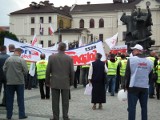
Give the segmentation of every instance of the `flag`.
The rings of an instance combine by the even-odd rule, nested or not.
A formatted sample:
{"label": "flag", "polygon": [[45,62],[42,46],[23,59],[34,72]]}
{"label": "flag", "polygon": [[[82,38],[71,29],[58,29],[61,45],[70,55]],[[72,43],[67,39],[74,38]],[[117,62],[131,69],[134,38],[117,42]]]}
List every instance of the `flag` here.
{"label": "flag", "polygon": [[54,31],[53,26],[52,28],[51,23],[49,29],[49,34],[52,35],[53,35]]}
{"label": "flag", "polygon": [[106,39],[105,41],[106,43],[109,47],[111,49],[116,45],[118,36],[118,33],[116,34],[112,37]]}
{"label": "flag", "polygon": [[32,41],[31,46],[34,46],[37,42],[38,41],[36,35],[37,34],[35,34]]}
{"label": "flag", "polygon": [[39,28],[40,32],[39,30],[41,36],[42,34],[43,36],[43,29],[41,23],[40,24],[40,30]]}

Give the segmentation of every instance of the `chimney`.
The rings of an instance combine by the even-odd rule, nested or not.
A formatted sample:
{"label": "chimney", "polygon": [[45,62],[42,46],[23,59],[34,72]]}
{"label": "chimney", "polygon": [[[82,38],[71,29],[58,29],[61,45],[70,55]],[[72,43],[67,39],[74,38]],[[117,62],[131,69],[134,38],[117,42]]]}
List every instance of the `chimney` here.
{"label": "chimney", "polygon": [[90,1],[87,1],[87,5],[90,5]]}

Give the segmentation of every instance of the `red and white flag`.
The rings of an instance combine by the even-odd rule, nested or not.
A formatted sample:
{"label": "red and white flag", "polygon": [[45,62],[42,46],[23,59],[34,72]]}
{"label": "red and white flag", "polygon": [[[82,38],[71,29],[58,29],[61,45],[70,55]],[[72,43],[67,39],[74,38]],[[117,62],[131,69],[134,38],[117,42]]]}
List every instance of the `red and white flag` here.
{"label": "red and white flag", "polygon": [[109,47],[111,49],[116,45],[118,36],[118,33],[116,34],[112,37],[106,39],[105,41],[106,43]]}
{"label": "red and white flag", "polygon": [[35,34],[32,41],[31,46],[34,46],[38,41],[37,36],[36,38],[36,34]]}
{"label": "red and white flag", "polygon": [[49,29],[49,34],[52,35],[53,35],[54,31],[53,26],[52,28],[51,23]]}

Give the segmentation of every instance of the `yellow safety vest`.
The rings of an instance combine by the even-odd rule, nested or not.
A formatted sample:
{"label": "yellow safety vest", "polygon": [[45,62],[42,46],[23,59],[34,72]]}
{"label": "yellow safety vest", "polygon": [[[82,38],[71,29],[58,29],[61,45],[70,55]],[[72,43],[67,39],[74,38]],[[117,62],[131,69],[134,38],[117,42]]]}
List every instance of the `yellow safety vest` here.
{"label": "yellow safety vest", "polygon": [[36,63],[37,71],[36,69],[37,73],[37,78],[38,80],[45,79],[46,74],[46,70],[48,62],[45,60],[41,60]]}
{"label": "yellow safety vest", "polygon": [[91,66],[87,65],[82,65],[82,68],[89,68]]}
{"label": "yellow safety vest", "polygon": [[[149,59],[153,62],[153,65],[155,61],[155,57],[146,57]],[[153,67],[153,73],[155,73],[155,67]]]}
{"label": "yellow safety vest", "polygon": [[123,76],[125,76],[126,67],[127,63],[127,60],[121,60],[120,75]]}
{"label": "yellow safety vest", "polygon": [[156,71],[158,75],[158,79],[157,79],[156,83],[160,83],[160,65],[159,64],[156,66],[157,70],[158,71]]}
{"label": "yellow safety vest", "polygon": [[26,60],[28,70],[30,70],[30,68],[31,62],[27,61]]}
{"label": "yellow safety vest", "polygon": [[117,61],[115,62],[111,62],[109,59],[108,61],[108,70],[107,75],[116,75],[117,71],[118,62]]}
{"label": "yellow safety vest", "polygon": [[119,57],[116,57],[117,61],[120,62],[121,61],[121,57],[117,56]]}

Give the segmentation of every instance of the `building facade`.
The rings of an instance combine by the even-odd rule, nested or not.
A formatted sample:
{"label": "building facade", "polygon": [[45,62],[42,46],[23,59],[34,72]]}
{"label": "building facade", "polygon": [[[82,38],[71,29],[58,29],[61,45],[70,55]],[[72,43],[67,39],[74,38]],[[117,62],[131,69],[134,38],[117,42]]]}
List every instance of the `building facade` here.
{"label": "building facade", "polygon": [[[160,36],[160,0],[130,0],[122,2],[122,0],[113,0],[113,3],[96,4],[92,4],[88,1],[87,4],[79,5],[75,4],[70,7],[66,6],[62,7],[54,7],[53,4],[46,0],[46,1],[38,3],[40,4],[32,2],[29,7],[18,11],[12,12],[10,15],[10,31],[15,34],[16,34],[18,38],[24,42],[30,43],[33,39],[33,35],[36,34],[39,41],[45,47],[49,46],[54,43],[67,40],[70,42],[76,41],[82,39],[84,43],[88,44],[95,41],[100,40],[104,41],[105,39],[114,36],[118,31],[118,40],[117,45],[124,45],[126,26],[119,20],[124,12],[128,15],[130,15],[132,11],[136,8],[141,8],[146,13],[146,3],[150,7],[152,15],[153,26],[152,27],[152,37],[155,41],[155,45],[151,48],[154,49],[159,50],[160,42],[159,40]],[[49,28],[51,24],[54,30],[54,34],[52,35],[49,34]],[[107,51],[110,49],[106,46]]]}

